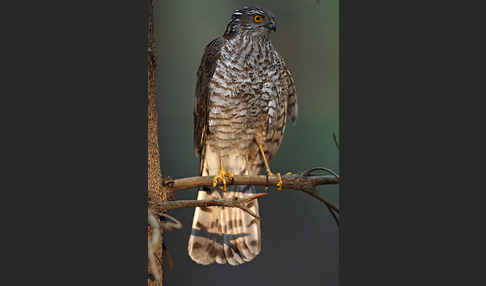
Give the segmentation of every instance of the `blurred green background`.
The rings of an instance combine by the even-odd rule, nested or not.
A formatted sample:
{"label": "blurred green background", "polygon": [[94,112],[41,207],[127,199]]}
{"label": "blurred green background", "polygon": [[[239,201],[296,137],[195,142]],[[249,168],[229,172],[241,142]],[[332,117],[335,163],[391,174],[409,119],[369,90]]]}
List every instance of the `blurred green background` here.
{"label": "blurred green background", "polygon": [[[277,17],[277,31],[271,37],[275,47],[285,59],[294,76],[298,93],[299,115],[296,126],[288,123],[283,143],[271,164],[272,170],[277,172],[300,171],[319,166],[330,168],[339,173],[339,153],[332,136],[334,132],[339,138],[338,75],[339,54],[338,37],[338,0],[270,1],[238,1],[234,0],[204,1],[159,1],[154,1],[154,25],[157,44],[158,78],[159,140],[163,175],[178,178],[198,175],[199,163],[193,152],[193,107],[196,73],[206,44],[223,33],[233,10],[252,4],[262,6],[272,11]],[[263,244],[261,254],[253,261],[237,267],[216,265],[205,267],[193,263],[187,254],[187,245],[193,213],[193,209],[182,209],[171,212],[184,223],[184,229],[167,234],[166,241],[176,264],[174,270],[166,272],[165,278],[167,285],[191,285],[196,284],[220,285],[231,281],[232,285],[265,284],[293,285],[303,278],[298,275],[305,275],[309,285],[337,285],[338,253],[338,229],[324,205],[302,193],[286,190],[282,192],[270,191],[269,196],[260,200]],[[338,186],[321,186],[319,192],[335,204],[339,203]],[[179,199],[196,199],[196,191],[185,191],[175,196]]]}

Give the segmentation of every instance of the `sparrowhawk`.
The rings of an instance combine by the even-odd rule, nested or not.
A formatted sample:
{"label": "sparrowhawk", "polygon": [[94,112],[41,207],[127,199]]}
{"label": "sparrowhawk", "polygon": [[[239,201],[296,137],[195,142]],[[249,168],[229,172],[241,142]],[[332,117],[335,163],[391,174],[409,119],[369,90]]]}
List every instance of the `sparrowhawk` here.
{"label": "sparrowhawk", "polygon": [[[233,175],[259,175],[265,166],[268,176],[278,176],[281,185],[280,175],[271,172],[268,163],[277,152],[283,137],[287,116],[294,124],[297,118],[297,97],[293,78],[284,60],[277,52],[270,39],[270,33],[276,31],[276,18],[270,10],[254,7],[245,7],[233,12],[224,34],[210,42],[206,47],[197,74],[197,84],[195,92],[194,117],[194,147],[196,156],[200,157],[200,176],[215,176],[213,188],[204,188],[198,191],[198,200],[229,198],[235,197],[242,198],[256,193],[255,186],[248,185],[242,186],[226,185]],[[217,207],[198,208],[195,209],[191,234],[188,246],[189,255],[195,262],[205,265],[213,263],[237,265],[250,261],[258,255],[261,249],[260,222],[239,208]],[[258,202],[255,200],[248,206],[254,213],[259,214]],[[223,184],[222,190],[215,186]]]}

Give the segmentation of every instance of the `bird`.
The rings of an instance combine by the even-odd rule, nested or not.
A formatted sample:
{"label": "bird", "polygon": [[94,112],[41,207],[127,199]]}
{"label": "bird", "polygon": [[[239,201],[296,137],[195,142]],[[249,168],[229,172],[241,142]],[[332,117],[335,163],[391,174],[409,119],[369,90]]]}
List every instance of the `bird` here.
{"label": "bird", "polygon": [[[260,175],[265,167],[268,176],[276,176],[278,180],[277,190],[282,190],[282,180],[280,174],[271,172],[269,163],[276,153],[282,141],[288,119],[295,125],[298,114],[297,96],[294,79],[285,61],[275,48],[270,38],[271,34],[276,31],[276,17],[269,9],[253,6],[234,10],[226,27],[224,34],[210,42],[205,49],[197,73],[194,106],[194,152],[200,159],[199,176],[214,176],[213,186],[198,189],[197,200],[237,198],[243,198],[256,194],[255,185],[231,185],[231,180],[234,175]],[[188,254],[194,262],[204,265],[215,263],[236,266],[253,260],[261,251],[262,245],[260,221],[239,208],[213,206],[195,208],[191,233],[188,244]],[[258,200],[253,200],[247,206],[254,214],[259,215]]]}

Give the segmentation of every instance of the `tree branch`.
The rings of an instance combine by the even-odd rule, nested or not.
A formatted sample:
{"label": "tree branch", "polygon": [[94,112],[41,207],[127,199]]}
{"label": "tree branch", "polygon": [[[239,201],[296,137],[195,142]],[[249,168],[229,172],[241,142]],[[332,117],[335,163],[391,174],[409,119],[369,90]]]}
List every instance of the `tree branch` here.
{"label": "tree branch", "polygon": [[248,197],[242,198],[215,199],[211,200],[182,200],[162,202],[153,203],[152,206],[153,208],[158,210],[165,211],[178,208],[206,207],[215,206],[230,207],[234,207],[239,208],[251,215],[258,220],[262,219],[247,207],[248,203],[255,199],[268,195],[265,193],[260,193]]}
{"label": "tree branch", "polygon": [[[147,171],[148,187],[147,191],[149,200],[167,201],[167,196],[159,182],[162,180],[162,174],[160,166],[160,155],[158,143],[158,117],[156,97],[156,62],[153,17],[153,6],[152,0],[148,0],[147,45],[147,104]],[[149,228],[147,233],[148,237],[148,271],[151,275],[147,281],[148,286],[163,286],[162,254],[163,236],[163,230],[157,217],[153,214],[152,210],[148,209],[148,218]]]}
{"label": "tree branch", "polygon": [[[334,184],[339,184],[340,180],[340,177],[336,175],[330,176],[331,175],[311,176],[305,172],[301,174],[288,174],[281,176],[283,184],[283,188],[299,190],[304,190],[311,189],[319,185]],[[182,190],[207,186],[210,187],[213,183],[214,176],[200,176],[198,177],[193,177],[178,179],[165,179],[162,183],[167,189],[167,191],[172,192]],[[253,185],[272,186],[276,186],[278,182],[278,178],[274,176],[259,175],[249,176],[235,175],[229,184],[230,185]]]}
{"label": "tree branch", "polygon": [[[284,189],[301,191],[324,203],[331,213],[338,226],[339,226],[339,221],[335,213],[339,213],[339,209],[316,192],[316,187],[320,185],[333,184],[340,184],[341,178],[334,172],[326,168],[319,167],[313,168],[302,173],[296,174],[288,173],[281,177]],[[237,207],[244,210],[254,217],[259,218],[246,207],[246,203],[256,198],[267,195],[264,193],[246,198],[247,201],[230,199],[214,200],[162,201],[152,201],[151,204],[159,210],[164,211],[172,209],[190,207],[224,206],[227,207]],[[167,193],[189,189],[205,187],[212,187],[214,176],[201,176],[178,179],[166,179],[161,182]],[[258,175],[252,176],[247,176],[235,175],[230,181],[228,185],[251,185],[276,186],[279,179],[275,176]],[[324,171],[333,175],[311,175],[316,171]]]}

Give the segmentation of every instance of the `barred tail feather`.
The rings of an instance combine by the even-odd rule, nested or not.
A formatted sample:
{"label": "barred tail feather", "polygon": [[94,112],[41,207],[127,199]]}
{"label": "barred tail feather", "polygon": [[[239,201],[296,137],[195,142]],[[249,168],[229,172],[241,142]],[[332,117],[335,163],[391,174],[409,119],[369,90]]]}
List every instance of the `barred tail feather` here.
{"label": "barred tail feather", "polygon": [[[223,247],[218,238],[219,229],[221,229],[220,218],[221,207],[215,207],[201,208],[197,207],[195,211],[192,228],[192,232],[189,240],[188,251],[191,258],[196,262],[200,264],[207,265],[215,262],[223,263],[225,257]],[[221,199],[220,195],[216,192],[209,193],[203,190],[198,192],[197,200],[217,199]]]}
{"label": "barred tail feather", "polygon": [[[261,241],[260,222],[247,213],[240,209],[236,208],[210,207],[206,208],[196,208],[194,216],[191,235],[189,241],[188,249],[190,257],[196,262],[200,264],[207,265],[212,263],[236,265],[251,261],[260,253],[261,247]],[[254,194],[256,191],[254,186],[228,186],[226,193],[219,190],[209,191],[201,190],[198,194],[198,199],[216,199],[237,197],[242,198]],[[249,207],[254,213],[259,214],[257,199],[249,203]]]}

